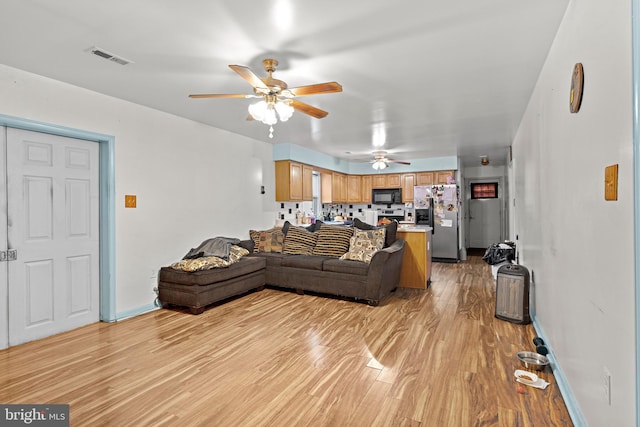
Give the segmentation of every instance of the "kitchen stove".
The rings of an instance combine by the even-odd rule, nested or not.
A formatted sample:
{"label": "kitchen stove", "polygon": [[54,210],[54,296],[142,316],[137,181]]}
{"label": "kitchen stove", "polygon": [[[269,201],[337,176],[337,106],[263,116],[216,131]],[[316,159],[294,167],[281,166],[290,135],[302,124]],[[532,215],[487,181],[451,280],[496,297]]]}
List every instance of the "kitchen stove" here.
{"label": "kitchen stove", "polygon": [[405,221],[405,209],[378,209],[378,219],[386,218],[390,220],[395,220],[399,222],[401,221]]}

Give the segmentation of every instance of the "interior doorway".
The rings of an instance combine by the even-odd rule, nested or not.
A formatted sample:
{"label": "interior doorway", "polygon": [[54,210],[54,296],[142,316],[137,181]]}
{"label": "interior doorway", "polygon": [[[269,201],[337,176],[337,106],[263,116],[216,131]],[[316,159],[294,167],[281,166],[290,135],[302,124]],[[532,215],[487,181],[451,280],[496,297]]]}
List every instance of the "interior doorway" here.
{"label": "interior doorway", "polygon": [[9,341],[10,346],[45,337],[91,323],[99,321],[99,176],[98,145],[94,142],[18,129],[0,127],[0,131],[6,132],[5,143],[6,161],[0,167],[7,177],[7,191],[2,193],[2,206],[6,206],[7,228],[0,230],[2,245],[12,255],[7,258],[7,273]]}
{"label": "interior doorway", "polygon": [[467,227],[466,246],[469,251],[478,253],[486,249],[492,244],[500,242],[504,239],[504,187],[502,178],[485,178],[481,179],[469,179],[465,185],[466,189],[467,208],[466,213]]}
{"label": "interior doorway", "polygon": [[[115,141],[113,136],[24,119],[0,114],[0,126],[80,139],[97,143],[99,155],[99,188],[98,192],[99,206],[99,320],[109,322],[117,320],[115,301],[115,167],[114,163],[115,155],[114,145]],[[8,271],[6,262],[0,262],[0,303],[8,308]],[[0,349],[8,347],[9,343],[9,318],[8,309],[0,313]],[[4,225],[4,230],[7,230],[6,206],[0,210],[0,225]],[[0,161],[6,162],[5,151],[0,150]],[[0,180],[1,188],[6,189],[6,181],[3,176]]]}

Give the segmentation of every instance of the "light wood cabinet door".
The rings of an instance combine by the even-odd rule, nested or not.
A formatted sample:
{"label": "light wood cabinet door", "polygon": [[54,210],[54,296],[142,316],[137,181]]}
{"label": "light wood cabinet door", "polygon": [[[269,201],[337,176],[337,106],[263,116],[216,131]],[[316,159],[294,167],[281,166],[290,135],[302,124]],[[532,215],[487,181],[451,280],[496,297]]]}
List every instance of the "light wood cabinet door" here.
{"label": "light wood cabinet door", "polygon": [[313,197],[312,190],[312,181],[313,167],[296,162],[288,161],[275,161],[276,195],[276,201],[311,201]]}
{"label": "light wood cabinet door", "polygon": [[387,184],[386,175],[381,174],[378,174],[376,175],[372,175],[372,188],[386,188],[386,182]]}
{"label": "light wood cabinet door", "polygon": [[347,198],[347,186],[346,175],[341,173],[334,172],[332,179],[332,203],[345,203]]}
{"label": "light wood cabinet door", "polygon": [[402,187],[402,199],[403,203],[414,202],[414,188],[416,179],[416,175],[412,173],[408,174],[402,174],[401,179]]}
{"label": "light wood cabinet door", "polygon": [[323,172],[320,174],[321,182],[321,203],[333,203],[333,183],[332,185],[333,178],[332,174],[327,172]]}
{"label": "light wood cabinet door", "polygon": [[313,177],[313,168],[308,165],[302,165],[302,201],[309,201],[313,200],[313,183],[312,185]]}
{"label": "light wood cabinet door", "polygon": [[416,185],[423,186],[429,186],[434,184],[434,173],[432,172],[420,172],[416,173]]}
{"label": "light wood cabinet door", "polygon": [[358,175],[347,175],[347,198],[346,203],[361,203],[361,197],[362,177]]}
{"label": "light wood cabinet door", "polygon": [[372,198],[372,175],[365,175],[361,177],[361,197],[360,202],[362,203],[371,204]]}
{"label": "light wood cabinet door", "polygon": [[398,229],[397,236],[405,240],[405,246],[401,270],[400,287],[425,289],[430,285],[431,267],[432,262],[431,257],[431,232],[402,231]]}
{"label": "light wood cabinet door", "polygon": [[455,175],[454,176],[454,172],[449,170],[450,171],[440,171],[436,172],[436,174],[435,178],[436,184],[447,184],[447,177],[450,177],[449,176],[453,179]]}
{"label": "light wood cabinet door", "polygon": [[401,175],[399,174],[389,174],[387,175],[386,186],[388,188],[401,188]]}
{"label": "light wood cabinet door", "polygon": [[276,201],[302,201],[303,196],[302,181],[302,165],[298,163],[287,161],[275,161],[276,177]]}

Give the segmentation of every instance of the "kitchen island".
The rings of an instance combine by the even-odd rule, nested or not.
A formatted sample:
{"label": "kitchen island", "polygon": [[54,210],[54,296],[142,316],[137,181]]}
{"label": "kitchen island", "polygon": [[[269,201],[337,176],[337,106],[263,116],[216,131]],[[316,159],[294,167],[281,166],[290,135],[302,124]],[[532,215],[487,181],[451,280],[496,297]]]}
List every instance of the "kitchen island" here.
{"label": "kitchen island", "polygon": [[397,237],[405,240],[405,249],[401,271],[400,286],[408,288],[426,289],[431,282],[432,246],[431,242],[432,234],[432,228],[424,226],[408,226],[397,229]]}

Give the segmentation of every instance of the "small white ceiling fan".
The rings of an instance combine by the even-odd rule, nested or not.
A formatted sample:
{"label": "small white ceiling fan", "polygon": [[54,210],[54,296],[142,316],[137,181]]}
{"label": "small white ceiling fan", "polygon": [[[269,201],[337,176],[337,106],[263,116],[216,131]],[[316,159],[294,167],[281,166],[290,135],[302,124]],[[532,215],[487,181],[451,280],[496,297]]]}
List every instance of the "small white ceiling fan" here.
{"label": "small white ceiling fan", "polygon": [[388,167],[390,163],[401,164],[406,165],[410,165],[410,162],[398,161],[386,157],[387,151],[375,151],[372,153],[374,156],[374,160],[370,162],[373,168],[377,170],[382,170]]}

